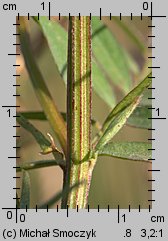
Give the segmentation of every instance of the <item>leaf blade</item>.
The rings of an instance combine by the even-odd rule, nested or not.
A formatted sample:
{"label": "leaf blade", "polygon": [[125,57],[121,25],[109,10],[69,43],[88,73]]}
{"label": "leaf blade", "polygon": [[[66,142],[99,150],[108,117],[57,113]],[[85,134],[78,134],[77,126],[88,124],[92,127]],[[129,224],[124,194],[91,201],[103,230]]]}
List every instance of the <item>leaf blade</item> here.
{"label": "leaf blade", "polygon": [[51,144],[41,132],[36,128],[25,118],[20,114],[19,113],[19,117],[16,118],[18,123],[26,130],[31,133],[41,148],[41,149],[43,153],[47,153],[51,151],[52,151]]}
{"label": "leaf blade", "polygon": [[30,208],[30,179],[29,175],[27,171],[23,171],[22,184],[22,188],[20,200],[20,207],[21,209]]}
{"label": "leaf blade", "polygon": [[[40,19],[38,20],[37,18],[36,21],[40,26],[47,41],[51,52],[54,59],[55,63],[58,67],[60,73],[62,72],[63,66],[67,64],[67,49],[68,37],[66,32],[60,24],[54,22],[49,20],[46,16],[42,16],[38,18]],[[66,83],[65,77],[64,80]],[[65,75],[66,77],[66,72]]]}
{"label": "leaf blade", "polygon": [[94,60],[92,60],[92,70],[93,88],[94,90],[97,94],[109,107],[113,108],[115,106],[116,102],[115,94],[113,89],[110,85],[103,73],[99,68],[97,64],[96,64]]}
{"label": "leaf blade", "polygon": [[19,172],[23,170],[29,171],[27,170],[33,170],[39,168],[43,168],[47,167],[56,166],[60,165],[65,166],[65,162],[62,160],[58,160],[58,159],[56,160],[43,160],[28,162],[21,163],[17,168],[17,170],[16,168],[17,172]]}
{"label": "leaf blade", "polygon": [[100,138],[95,148],[96,153],[99,149],[100,149],[115,136],[118,132],[123,126],[126,122],[129,117],[135,109],[139,103],[140,99],[140,97],[136,99],[135,100],[135,101],[122,111],[122,112],[117,115],[115,119],[113,119],[107,128],[104,132],[102,136]]}
{"label": "leaf blade", "polygon": [[[26,130],[31,133],[39,145],[42,151],[41,154],[47,154],[52,153],[55,159],[59,161],[58,164],[60,167],[64,166],[63,164],[64,162],[63,157],[63,153],[59,151],[56,147],[54,143],[52,143],[53,140],[49,139],[51,140],[51,144],[50,141],[35,127],[25,118],[20,114],[16,119],[19,124]],[[50,138],[52,137],[48,134]],[[61,162],[62,159],[62,164]]]}
{"label": "leaf blade", "polygon": [[131,160],[138,161],[145,161],[149,162],[149,158],[150,160],[152,157],[152,151],[148,149],[150,149],[152,148],[152,144],[148,143],[136,142],[121,142],[113,143],[115,142],[111,142],[107,144],[103,147],[103,148],[99,150],[99,156],[110,156],[118,158]]}
{"label": "leaf blade", "polygon": [[114,16],[113,19],[123,30],[130,38],[137,46],[142,53],[144,53],[146,48],[145,44],[144,43],[144,39],[142,39],[142,35],[141,37],[140,33],[137,32],[137,36],[135,33],[134,35],[134,31],[137,29],[135,27],[133,32],[133,28],[132,30],[129,25],[122,21],[121,21],[119,17]]}
{"label": "leaf blade", "polygon": [[130,76],[129,71],[126,60],[121,47],[116,40],[113,35],[103,23],[97,17],[93,17],[92,20],[92,25],[93,35],[92,44],[93,48],[94,56],[102,68],[106,73],[111,81],[117,86],[126,94],[130,89],[132,85],[132,81]]}
{"label": "leaf blade", "polygon": [[[151,77],[151,72],[148,76],[127,95],[119,103],[110,113],[107,117],[103,125],[101,130],[94,139],[93,142],[94,147],[96,142],[97,143],[95,148],[96,152],[112,138],[121,128],[137,106],[140,100],[140,98],[144,90],[145,89],[150,85],[152,80]],[[118,125],[122,124],[121,125],[121,126]]]}
{"label": "leaf blade", "polygon": [[129,69],[133,74],[137,76],[140,72],[140,68],[137,62],[136,61],[127,50],[123,48],[122,50],[123,52],[124,57],[125,55],[125,59],[127,63]]}
{"label": "leaf blade", "polygon": [[[61,145],[64,151],[65,154],[66,152],[66,141],[67,143],[66,127],[65,123],[57,107],[54,102],[52,97],[49,91],[42,75],[37,65],[33,54],[31,50],[29,39],[29,35],[27,29],[27,21],[25,17],[21,17],[20,20],[20,26],[19,24],[18,29],[20,40],[21,48],[24,58],[27,70],[28,70],[32,84],[38,99],[43,109],[52,128],[58,138]],[[57,70],[57,75],[59,75],[59,73]]]}
{"label": "leaf blade", "polygon": [[107,127],[111,121],[119,112],[123,110],[133,102],[138,96],[142,96],[141,95],[146,88],[151,84],[152,80],[151,78],[152,74],[151,72],[149,75],[147,75],[145,79],[138,84],[135,88],[126,95],[119,103],[110,113],[106,119],[103,125],[103,130],[107,128]]}
{"label": "leaf blade", "polygon": [[145,129],[152,128],[152,120],[148,118],[152,118],[152,110],[148,108],[151,108],[151,106],[138,106],[134,111],[130,117],[128,119],[127,124],[134,127],[141,128]]}

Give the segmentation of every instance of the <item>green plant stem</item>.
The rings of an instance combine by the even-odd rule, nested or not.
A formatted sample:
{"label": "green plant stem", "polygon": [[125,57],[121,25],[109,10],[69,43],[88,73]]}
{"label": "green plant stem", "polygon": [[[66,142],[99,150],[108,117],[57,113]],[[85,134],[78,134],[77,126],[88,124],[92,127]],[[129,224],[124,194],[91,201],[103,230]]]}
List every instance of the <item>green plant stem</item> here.
{"label": "green plant stem", "polygon": [[27,23],[25,18],[24,17],[20,17],[20,21],[19,22],[20,24],[18,29],[20,34],[20,40],[22,52],[24,56],[25,63],[31,79],[34,89],[40,103],[49,122],[60,142],[65,154],[66,154],[66,125],[63,119],[54,102],[42,76],[36,63],[32,52],[30,47],[29,36],[27,30]]}
{"label": "green plant stem", "polygon": [[91,116],[91,30],[90,21],[89,17],[81,17],[79,21],[79,17],[71,17],[69,23],[68,48],[68,65],[67,88],[67,137],[68,143],[67,148],[67,166],[65,179],[65,183],[69,182],[69,185],[72,186],[76,183],[83,182],[83,184],[77,188],[73,190],[69,195],[63,198],[62,206],[64,209],[68,203],[70,208],[77,208],[77,204],[79,208],[85,208],[87,201],[91,178],[90,173],[91,173],[89,157],[90,148]]}

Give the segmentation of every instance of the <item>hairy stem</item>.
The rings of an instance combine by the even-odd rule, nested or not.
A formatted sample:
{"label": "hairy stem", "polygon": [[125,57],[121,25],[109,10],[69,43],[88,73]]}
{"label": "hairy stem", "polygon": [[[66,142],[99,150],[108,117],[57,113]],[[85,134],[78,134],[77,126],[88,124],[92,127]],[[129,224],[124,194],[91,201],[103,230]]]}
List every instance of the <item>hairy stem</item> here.
{"label": "hairy stem", "polygon": [[87,201],[91,178],[90,174],[91,172],[91,168],[89,159],[90,145],[91,119],[91,28],[90,21],[89,17],[81,17],[79,21],[79,17],[71,17],[69,24],[68,49],[68,65],[67,88],[67,138],[68,142],[67,147],[67,166],[65,180],[66,184],[68,181],[70,186],[82,182],[82,185],[73,190],[68,196],[63,199],[62,207],[64,207],[68,204],[70,208],[77,208],[77,204],[79,208],[85,208]]}

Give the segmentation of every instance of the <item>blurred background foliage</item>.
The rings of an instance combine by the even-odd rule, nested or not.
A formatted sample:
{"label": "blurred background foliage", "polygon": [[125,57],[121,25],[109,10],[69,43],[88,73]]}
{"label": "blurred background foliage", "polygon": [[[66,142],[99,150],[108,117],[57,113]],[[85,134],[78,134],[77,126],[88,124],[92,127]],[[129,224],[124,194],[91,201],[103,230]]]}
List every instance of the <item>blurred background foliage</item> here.
{"label": "blurred background foliage", "polygon": [[[100,208],[106,208],[108,204],[112,208],[116,208],[119,204],[121,208],[128,208],[128,204],[133,208],[138,208],[138,204],[143,208],[147,208],[149,204],[148,199],[152,199],[147,189],[151,189],[149,182],[148,183],[149,175],[148,170],[151,164],[140,162],[133,162],[126,160],[122,160],[109,157],[99,157],[96,167],[93,174],[89,199],[89,204],[91,208],[96,208],[99,203]],[[149,73],[148,66],[150,63],[148,56],[152,56],[149,48],[148,50],[149,42],[148,35],[150,35],[148,25],[152,25],[149,17],[143,17],[143,21],[138,17],[133,17],[133,21],[128,17],[122,17],[122,22],[116,16],[110,20],[109,17],[103,17],[102,22],[113,34],[121,47],[124,55],[126,55],[126,60],[130,56],[126,64],[129,62],[129,71],[124,78],[130,78],[131,81],[128,86],[124,87],[124,83],[119,86],[108,79],[110,73],[105,73],[110,87],[114,94],[110,96],[114,102],[105,101],[93,91],[92,102],[92,118],[102,123],[110,110],[110,102],[112,107],[121,100],[126,93]],[[61,78],[56,78],[56,67],[47,42],[42,33],[38,25],[32,20],[30,20],[30,33],[33,52],[44,78],[57,106],[61,112],[66,112],[66,89],[65,84]],[[61,169],[57,167],[50,167],[37,170],[30,171],[31,179],[31,208],[49,199],[62,188],[62,180],[63,178]],[[17,73],[22,76],[15,81],[22,86],[17,91],[21,96],[17,98],[17,104],[21,106],[21,111],[36,111],[41,109],[34,92],[25,67],[22,55],[16,58],[16,62],[21,65],[17,69]],[[17,141],[17,145],[21,147],[19,154],[21,158],[18,163],[46,159],[46,156],[39,155],[40,149],[32,136],[22,128],[17,130],[17,134],[21,136]],[[114,140],[131,141],[137,141],[148,142],[148,138],[151,138],[151,133],[146,129],[139,129],[127,125],[115,136]],[[47,132],[54,135],[49,125],[46,121],[31,121],[45,136]],[[67,31],[68,20],[63,16],[59,22],[57,17],[52,17],[52,21],[58,22]],[[97,61],[101,62],[101,57],[102,53],[100,48],[93,53],[93,58],[97,58]],[[92,133],[93,138],[97,130],[93,126]],[[138,43],[135,41],[134,36],[138,39]],[[59,148],[59,144],[55,138],[56,143]],[[97,40],[93,38],[93,44]],[[48,159],[53,158],[49,154]],[[16,185],[21,186],[20,181]],[[96,29],[96,24],[92,27]],[[20,52],[19,47],[16,51]]]}

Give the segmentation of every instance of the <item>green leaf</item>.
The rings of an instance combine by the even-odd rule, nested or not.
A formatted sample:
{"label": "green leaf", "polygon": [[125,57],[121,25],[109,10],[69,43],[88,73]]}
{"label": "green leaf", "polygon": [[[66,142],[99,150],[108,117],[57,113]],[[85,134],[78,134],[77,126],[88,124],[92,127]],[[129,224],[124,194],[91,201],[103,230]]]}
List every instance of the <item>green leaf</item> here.
{"label": "green leaf", "polygon": [[137,106],[140,100],[140,97],[143,92],[151,83],[152,79],[150,78],[152,74],[150,74],[137,86],[120,102],[111,112],[106,119],[101,130],[96,137],[93,142],[94,144],[96,143],[98,138],[100,137],[100,138],[96,146],[96,150],[97,150],[106,144],[121,128],[125,123],[134,110]]}
{"label": "green leaf", "polygon": [[96,59],[96,62],[99,63],[100,69],[101,69],[107,74],[108,78],[126,94],[130,89],[132,85],[132,81],[130,75],[126,60],[122,50],[122,47],[120,46],[115,38],[105,25],[97,17],[93,17],[92,20],[92,29],[93,33],[92,46],[93,52]]}
{"label": "green leaf", "polygon": [[94,60],[92,62],[92,71],[93,87],[95,91],[106,103],[109,107],[113,108],[115,106],[116,102],[115,93],[104,75],[104,74],[98,66]]}
{"label": "green leaf", "polygon": [[111,142],[107,144],[101,149],[100,148],[98,155],[101,156],[103,155],[108,156],[116,157],[118,158],[138,161],[150,161],[150,160],[152,157],[152,151],[148,149],[150,149],[152,148],[152,144],[147,143],[135,142],[119,142],[117,143]]}
{"label": "green leaf", "polygon": [[135,34],[136,28],[132,29],[131,30],[131,26],[127,24],[123,21],[121,21],[119,17],[114,16],[113,19],[124,31],[131,40],[135,43],[142,53],[145,52],[146,48],[146,47],[142,39],[142,35],[141,37],[140,35],[137,31],[137,34]]}
{"label": "green leaf", "polygon": [[151,118],[152,116],[152,110],[147,108],[151,108],[151,106],[138,106],[134,111],[130,117],[129,118],[127,122],[127,124],[128,124],[134,127],[143,128],[145,129],[152,128],[152,120],[147,118]]}
{"label": "green leaf", "polygon": [[[66,146],[67,142],[66,125],[57,107],[54,102],[52,97],[49,91],[42,75],[37,65],[33,54],[30,46],[29,35],[28,30],[27,32],[28,25],[27,27],[28,22],[26,18],[24,17],[20,17],[20,26],[19,24],[18,29],[20,40],[21,48],[24,58],[26,66],[27,69],[36,95],[43,109],[52,128],[55,134],[58,138],[61,145],[64,151],[65,154],[67,150]],[[59,71],[57,71],[56,77],[60,77]]]}
{"label": "green leaf", "polygon": [[[60,74],[62,70],[64,65],[66,65],[67,61],[68,37],[66,32],[61,25],[48,19],[46,16],[41,16],[40,18],[39,16],[39,21],[36,17],[36,21],[40,26],[46,38],[49,47],[55,62],[57,64]],[[64,80],[65,82],[65,77]]]}
{"label": "green leaf", "polygon": [[22,112],[18,112],[18,115],[22,115],[24,118],[28,120],[28,119],[31,120],[35,120],[46,121],[47,119],[47,118],[44,112],[42,111],[26,111]]}
{"label": "green leaf", "polygon": [[43,204],[42,203],[39,207],[39,209],[44,209],[48,207],[49,208],[60,200],[64,195],[69,193],[74,189],[78,187],[78,186],[82,184],[83,183],[78,183],[74,184],[74,185],[70,187],[67,185],[64,187],[63,191],[61,191],[56,194],[49,200]]}
{"label": "green leaf", "polygon": [[18,118],[17,116],[17,122],[25,129],[32,134],[34,138],[35,138],[37,142],[40,146],[42,150],[42,153],[47,153],[52,152],[52,149],[51,144],[42,133],[29,122],[28,122],[20,113]]}
{"label": "green leaf", "polygon": [[65,166],[65,161],[61,160],[57,160],[59,159],[55,160],[43,160],[28,162],[21,163],[18,167],[17,165],[17,172],[19,172],[23,170],[33,170],[38,168],[42,168],[54,166],[60,165]]}
{"label": "green leaf", "polygon": [[145,79],[139,84],[120,101],[117,105],[111,112],[106,119],[103,125],[103,128],[102,128],[104,131],[111,122],[118,114],[119,113],[126,108],[132,103],[134,102],[137,97],[142,95],[142,94],[150,85],[152,81],[152,79],[150,78],[152,75],[152,73],[148,74]]}
{"label": "green leaf", "polygon": [[142,99],[140,103],[140,106],[151,106],[152,104],[152,99],[148,99],[152,97],[152,90],[151,89],[147,89],[145,90],[144,90]]}
{"label": "green leaf", "polygon": [[138,75],[140,72],[140,68],[138,64],[127,50],[123,48],[122,50],[125,57],[125,59],[127,63],[127,65],[129,69],[133,74]]}
{"label": "green leaf", "polygon": [[[54,157],[57,161],[57,164],[61,166],[61,167],[64,166],[63,153],[58,150],[53,142],[53,140],[52,136],[48,133],[48,135],[50,139],[51,143],[46,138],[46,137],[25,118],[20,114],[19,114],[17,118],[16,118],[18,123],[26,130],[31,133],[37,142],[40,146],[42,150],[41,154],[47,154],[52,153]],[[61,162],[62,159],[62,164]]]}
{"label": "green leaf", "polygon": [[103,146],[113,138],[123,126],[126,122],[129,117],[132,113],[139,103],[140,97],[139,98],[137,97],[132,104],[131,104],[117,115],[115,119],[113,119],[107,128],[104,132],[102,136],[100,138],[97,144],[95,149],[96,151],[102,148],[103,148]]}
{"label": "green leaf", "polygon": [[21,209],[25,209],[27,205],[27,208],[30,208],[30,179],[29,175],[27,171],[23,171],[22,183],[22,187],[20,201],[20,207]]}
{"label": "green leaf", "polygon": [[[68,36],[66,31],[61,27],[59,23],[48,20],[48,18],[44,16],[39,18],[39,22],[36,17],[35,20],[37,21],[41,28],[45,36],[52,54],[55,62],[58,67],[60,73],[64,70],[63,78],[65,83],[66,83],[67,70],[67,40]],[[102,99],[112,108],[115,106],[115,96],[114,92],[112,88],[108,82],[105,76],[100,69],[97,64],[93,60],[92,65],[92,72],[93,88],[99,97]]]}

